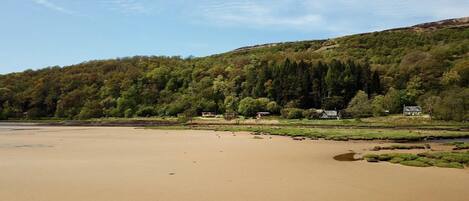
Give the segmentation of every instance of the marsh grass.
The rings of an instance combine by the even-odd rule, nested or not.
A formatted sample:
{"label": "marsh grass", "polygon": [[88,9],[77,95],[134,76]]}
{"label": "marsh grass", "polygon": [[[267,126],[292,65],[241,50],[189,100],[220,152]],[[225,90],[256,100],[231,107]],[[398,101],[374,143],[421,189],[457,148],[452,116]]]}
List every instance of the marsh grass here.
{"label": "marsh grass", "polygon": [[398,144],[400,145],[382,146],[376,146],[371,149],[372,151],[389,150],[404,150],[421,149],[429,149],[432,147],[428,144],[422,145],[404,145]]}
{"label": "marsh grass", "polygon": [[[336,128],[318,128],[296,127],[283,127],[261,126],[219,126],[217,127],[208,127],[214,130],[221,131],[230,131],[234,132],[243,131],[266,134],[296,137],[305,137],[315,139],[320,138],[328,140],[342,141],[353,140],[391,140],[414,141],[423,140],[427,138],[462,138],[469,137],[469,132],[457,131],[445,131],[433,130],[423,131],[417,130],[371,129]],[[403,147],[395,147],[396,150]]]}
{"label": "marsh grass", "polygon": [[[380,140],[403,141],[419,141],[427,139],[442,139],[465,138],[469,138],[469,132],[465,131],[430,130],[416,130],[394,129],[374,129],[352,128],[318,128],[310,127],[288,126],[259,126],[237,125],[196,125],[178,125],[174,126],[166,126],[146,127],[146,129],[157,129],[164,130],[168,129],[175,130],[212,130],[219,131],[242,132],[250,132],[255,135],[274,135],[296,137],[304,137],[312,139],[320,139],[340,141],[355,140]],[[395,149],[405,148],[396,146]]]}
{"label": "marsh grass", "polygon": [[469,143],[467,142],[454,142],[450,143],[447,143],[447,145],[451,145],[456,147],[452,149],[457,150],[462,150],[469,149]]}
{"label": "marsh grass", "polygon": [[446,168],[456,168],[461,169],[465,167],[469,166],[469,152],[425,152],[427,153],[414,154],[404,153],[378,154],[369,154],[364,156],[365,160],[369,162],[378,162],[382,161],[409,166],[420,167],[430,167],[432,166]]}

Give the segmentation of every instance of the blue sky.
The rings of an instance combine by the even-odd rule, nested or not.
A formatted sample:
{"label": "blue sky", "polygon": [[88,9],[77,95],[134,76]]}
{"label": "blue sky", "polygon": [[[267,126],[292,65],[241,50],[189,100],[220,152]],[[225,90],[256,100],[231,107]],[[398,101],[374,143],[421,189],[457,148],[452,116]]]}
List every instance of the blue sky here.
{"label": "blue sky", "polygon": [[175,0],[0,0],[0,74],[57,65],[63,66],[95,59],[103,59],[139,55],[160,55],[203,56],[228,51],[242,46],[274,42],[330,38],[349,34],[381,30],[448,18],[461,17],[469,14],[469,1],[463,0],[302,0]]}

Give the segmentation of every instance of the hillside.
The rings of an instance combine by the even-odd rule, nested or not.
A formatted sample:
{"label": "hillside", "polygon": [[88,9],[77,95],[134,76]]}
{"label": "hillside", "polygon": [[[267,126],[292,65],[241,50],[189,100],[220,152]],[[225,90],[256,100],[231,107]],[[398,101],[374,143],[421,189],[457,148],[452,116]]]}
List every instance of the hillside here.
{"label": "hillside", "polygon": [[[265,110],[287,116],[303,109],[315,108],[332,109],[344,109],[353,116],[383,115],[385,110],[395,113],[400,113],[402,105],[420,104],[436,118],[463,121],[469,119],[469,17],[421,24],[415,26],[341,37],[332,39],[277,43],[240,48],[226,53],[199,58],[190,58],[145,56],[85,62],[77,65],[62,67],[51,67],[35,71],[30,70],[20,73],[0,75],[0,118],[30,118],[51,117],[81,119],[96,117],[173,116],[183,113],[192,115],[205,111],[225,112],[236,111],[247,116]],[[364,93],[366,97],[356,95],[358,91]],[[366,106],[356,105],[352,103],[362,103]],[[358,113],[354,109],[355,105],[359,108]]]}

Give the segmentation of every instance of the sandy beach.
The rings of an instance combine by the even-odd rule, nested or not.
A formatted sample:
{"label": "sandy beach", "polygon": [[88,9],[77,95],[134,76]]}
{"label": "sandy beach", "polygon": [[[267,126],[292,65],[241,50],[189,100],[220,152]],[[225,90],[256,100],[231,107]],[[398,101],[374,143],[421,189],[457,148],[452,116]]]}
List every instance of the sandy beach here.
{"label": "sandy beach", "polygon": [[386,163],[368,163],[364,161],[344,162],[333,160],[335,155],[368,149],[379,143],[375,142],[339,142],[319,140],[295,141],[288,137],[272,136],[263,136],[264,139],[254,139],[252,135],[245,133],[181,130],[159,130],[123,128],[0,126],[0,200],[11,201],[200,201],[337,201],[345,200],[356,201],[394,200],[459,201],[468,200],[469,173],[468,169],[424,168],[410,167]]}

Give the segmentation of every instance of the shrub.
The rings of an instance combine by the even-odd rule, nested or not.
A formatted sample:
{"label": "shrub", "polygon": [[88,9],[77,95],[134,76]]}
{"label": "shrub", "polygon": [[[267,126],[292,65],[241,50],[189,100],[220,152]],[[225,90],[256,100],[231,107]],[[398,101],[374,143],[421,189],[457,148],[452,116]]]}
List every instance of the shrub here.
{"label": "shrub", "polygon": [[384,96],[380,95],[375,97],[374,97],[371,104],[372,104],[372,110],[373,116],[377,117],[378,116],[383,116],[385,115],[384,102]]}
{"label": "shrub", "polygon": [[271,112],[273,114],[278,114],[280,112],[281,108],[275,101],[270,101],[272,102],[269,102],[266,106],[267,111]]}
{"label": "shrub", "polygon": [[136,115],[140,117],[147,117],[156,116],[157,114],[157,112],[154,107],[150,106],[143,106],[145,107],[141,107],[137,110]]}
{"label": "shrub", "polygon": [[128,118],[133,117],[134,113],[132,109],[129,109],[125,110],[124,114],[126,118]]}
{"label": "shrub", "polygon": [[430,167],[430,165],[424,162],[416,160],[406,160],[408,161],[404,161],[400,162],[400,164],[408,166],[421,167]]}
{"label": "shrub", "polygon": [[381,154],[383,155],[379,155],[378,158],[380,161],[388,161],[392,159],[392,156],[387,154]]}
{"label": "shrub", "polygon": [[433,165],[437,167],[448,168],[456,168],[460,169],[464,168],[463,164],[456,162],[450,162],[442,161],[439,161]]}
{"label": "shrub", "polygon": [[[265,111],[269,109],[266,107],[270,104],[269,99],[265,98],[253,99],[255,98],[248,97],[241,100],[238,107],[238,112],[243,115],[246,116],[252,117],[256,115],[257,112]],[[277,108],[271,108],[271,109],[275,110]],[[272,105],[271,105],[271,106],[275,107]]]}
{"label": "shrub", "polygon": [[303,113],[303,117],[309,119],[319,119],[320,115],[321,114],[317,113],[316,109],[306,109],[308,110],[304,110]]}
{"label": "shrub", "polygon": [[379,162],[379,155],[375,154],[368,154],[364,156],[365,160],[367,160],[369,162]]}
{"label": "shrub", "polygon": [[395,157],[390,160],[389,161],[389,162],[397,164],[402,162],[403,161],[405,160],[399,157]]}
{"label": "shrub", "polygon": [[283,118],[290,119],[299,119],[303,118],[303,110],[298,108],[284,108],[286,109],[282,109],[281,114]]}

